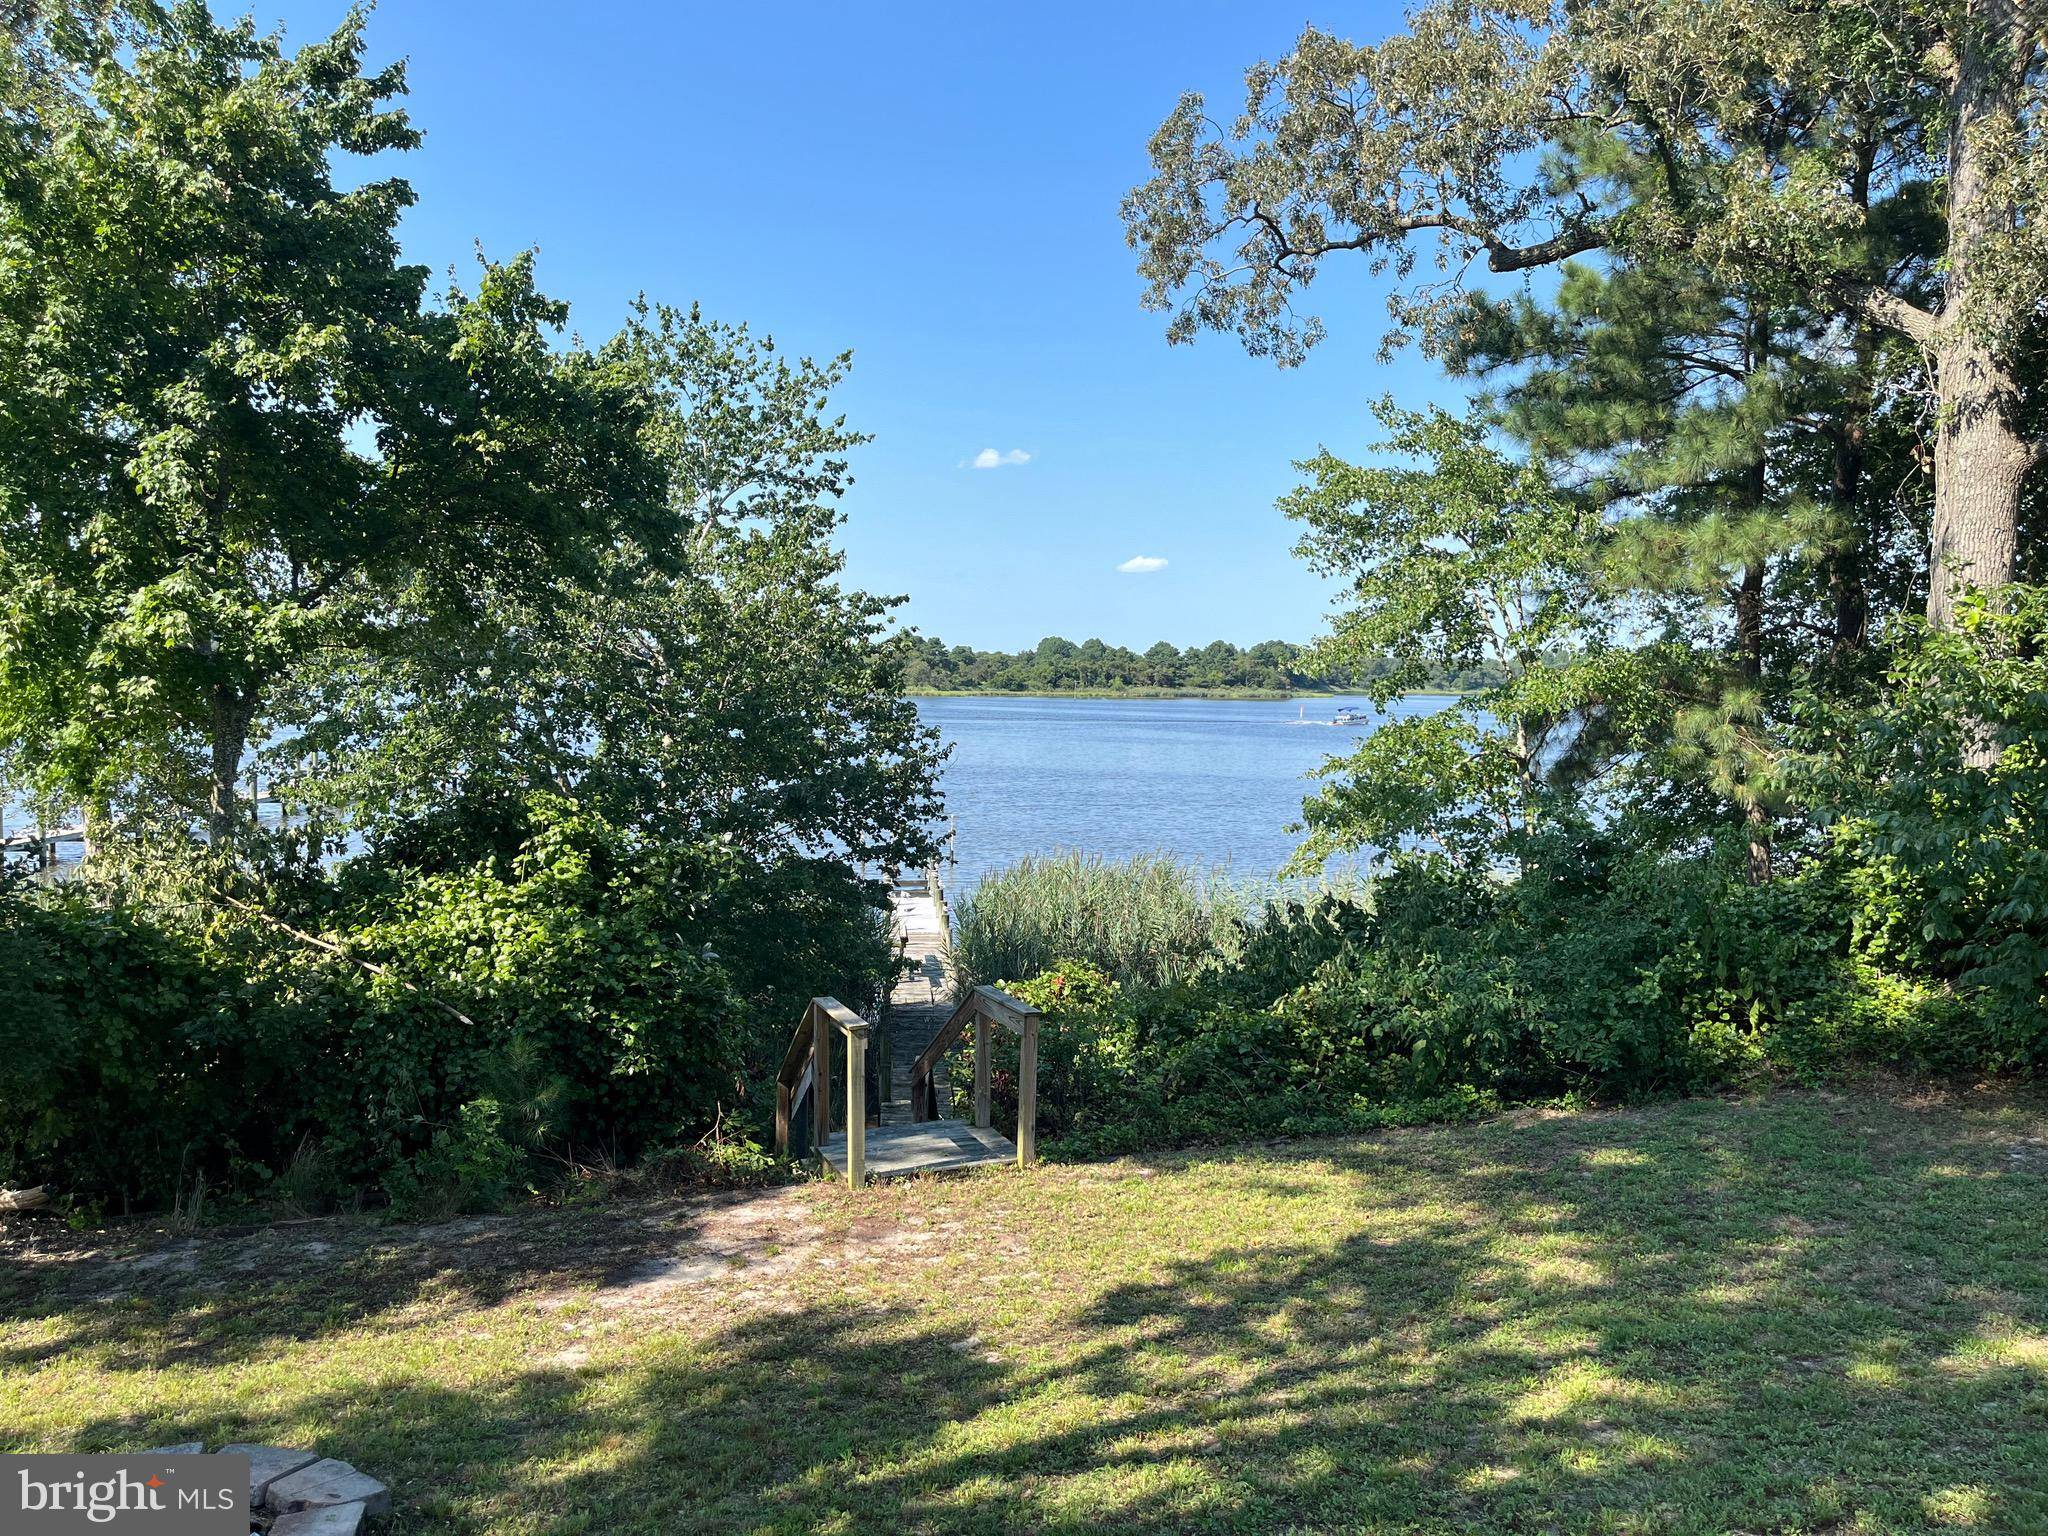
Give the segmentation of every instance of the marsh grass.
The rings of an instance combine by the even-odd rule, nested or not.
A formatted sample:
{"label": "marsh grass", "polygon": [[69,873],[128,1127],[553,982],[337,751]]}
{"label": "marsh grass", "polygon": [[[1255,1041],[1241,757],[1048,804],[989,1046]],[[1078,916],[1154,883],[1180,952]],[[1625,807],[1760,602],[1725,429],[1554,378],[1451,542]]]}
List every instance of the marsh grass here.
{"label": "marsh grass", "polygon": [[1250,879],[1218,867],[1207,870],[1164,854],[1144,854],[1117,861],[1075,850],[1042,857],[1027,857],[986,877],[972,894],[957,903],[952,913],[953,959],[960,986],[1030,978],[1063,959],[1079,959],[1098,967],[1126,986],[1170,986],[1237,961],[1256,929],[1322,896],[1369,904],[1371,887],[1365,875],[1345,872],[1314,880]]}
{"label": "marsh grass", "polygon": [[1235,958],[1262,903],[1254,887],[1155,853],[1117,861],[1075,850],[1042,857],[1028,857],[987,877],[952,913],[954,963],[961,987],[1034,976],[1061,958],[1084,958],[1124,984],[1170,985],[1186,980],[1209,963]]}

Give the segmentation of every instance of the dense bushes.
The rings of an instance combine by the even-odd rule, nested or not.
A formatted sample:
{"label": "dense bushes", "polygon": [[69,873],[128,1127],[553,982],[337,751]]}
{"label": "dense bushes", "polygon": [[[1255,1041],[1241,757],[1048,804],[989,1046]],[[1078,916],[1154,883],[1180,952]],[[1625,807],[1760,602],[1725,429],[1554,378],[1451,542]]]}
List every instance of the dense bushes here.
{"label": "dense bushes", "polygon": [[298,1204],[366,1194],[420,1215],[495,1203],[557,1159],[618,1164],[695,1136],[729,1113],[746,1119],[759,1067],[787,1041],[789,971],[767,968],[763,942],[733,933],[739,919],[759,918],[818,974],[841,977],[849,997],[879,989],[890,967],[878,909],[844,866],[808,864],[749,881],[724,852],[643,842],[550,798],[525,804],[507,835],[469,843],[502,847],[466,865],[440,852],[463,842],[425,835],[269,898],[297,921],[228,914],[186,922],[168,904],[100,906],[85,888],[0,896],[0,1183],[52,1181],[79,1199],[118,1208],[167,1204],[201,1187],[252,1195],[289,1176]]}
{"label": "dense bushes", "polygon": [[[421,1016],[405,1038],[375,1037],[344,1046],[351,1103],[334,1106],[354,1124],[345,1135],[377,1138],[355,1161],[382,1162],[420,1084],[463,1084],[498,1101],[527,1099],[537,1128],[574,1148],[627,1157],[664,1133],[708,1121],[719,1101],[738,1102],[742,1047],[739,1003],[727,973],[700,936],[695,911],[711,904],[717,873],[696,850],[639,845],[605,823],[544,799],[514,856],[447,870],[359,862],[343,878],[336,909],[352,951],[377,956],[387,969],[371,983],[375,998]],[[523,1094],[489,1078],[505,1070],[507,1041],[520,1042]]]}
{"label": "dense bushes", "polygon": [[[1083,941],[1035,973],[1003,984],[1045,1012],[1040,1079],[1041,1135],[1072,1150],[1107,1151],[1140,1144],[1338,1130],[1464,1111],[1501,1100],[1583,1095],[1613,1100],[1714,1087],[1762,1070],[1810,1077],[1856,1062],[1934,1071],[2012,1067],[2040,1060],[2048,1035],[2039,1009],[2021,1029],[2000,973],[1969,963],[1979,946],[1908,942],[1900,885],[1869,859],[1866,828],[1818,841],[1775,882],[1750,885],[1741,844],[1682,855],[1655,853],[1617,830],[1559,829],[1530,840],[1517,878],[1473,873],[1422,858],[1398,861],[1363,900],[1327,893],[1237,916],[1204,958],[1173,951],[1180,979],[1164,984],[1111,979],[1108,962],[1140,976],[1158,963],[1120,943],[1091,951]],[[1014,1118],[1014,1047],[1005,1042],[997,1070],[999,1112]],[[1074,940],[1076,924],[1058,921],[1044,942]]]}
{"label": "dense bushes", "polygon": [[2048,587],[2013,586],[1994,604],[1975,594],[1960,601],[1954,631],[1918,632],[1893,665],[1891,688],[1878,707],[1858,713],[1820,711],[1811,729],[1833,738],[1832,750],[1817,753],[1806,791],[1828,810],[1837,843],[1853,861],[1859,942],[1889,968],[1952,979],[1974,999],[1966,1036],[1972,1056],[1997,1067],[2036,1063],[2048,1054]]}
{"label": "dense bushes", "polygon": [[274,970],[215,935],[151,922],[127,910],[98,908],[76,892],[32,895],[19,887],[0,892],[0,1183],[53,1182],[125,1205],[134,1200],[163,1197],[243,1163],[282,1163],[306,1063],[308,1045],[334,995],[311,976],[299,989],[280,984]]}
{"label": "dense bushes", "polygon": [[[1067,959],[1030,980],[1005,983],[1004,990],[1042,1010],[1038,1109],[1041,1140],[1056,1152],[1096,1156],[1158,1144],[1225,1141],[1271,1135],[1336,1134],[1466,1115],[1494,1106],[1494,1096],[1459,1086],[1442,1091],[1402,1091],[1382,1058],[1361,1047],[1346,1024],[1328,1028],[1341,1012],[1285,1005],[1267,1008],[1231,1004],[1192,982],[1157,988],[1123,988],[1087,962]],[[993,1043],[992,1110],[998,1126],[1013,1133],[1017,1114],[1017,1044],[1001,1033]],[[963,1048],[952,1072],[957,1113],[968,1113],[972,1063]],[[1330,914],[1297,907],[1280,924],[1313,923]]]}

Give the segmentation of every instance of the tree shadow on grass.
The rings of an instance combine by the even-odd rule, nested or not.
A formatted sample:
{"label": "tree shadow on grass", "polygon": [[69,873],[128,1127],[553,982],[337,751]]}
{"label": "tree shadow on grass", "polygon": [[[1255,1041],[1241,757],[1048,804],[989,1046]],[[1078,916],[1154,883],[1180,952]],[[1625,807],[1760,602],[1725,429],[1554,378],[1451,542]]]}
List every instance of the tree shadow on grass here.
{"label": "tree shadow on grass", "polygon": [[[478,1532],[514,1529],[668,1532],[778,1528],[810,1530],[815,1513],[872,1501],[861,1492],[866,1468],[897,1465],[928,1447],[952,1424],[974,1419],[1000,1400],[1004,1375],[960,1328],[922,1326],[906,1311],[818,1309],[753,1317],[616,1374],[605,1366],[538,1366],[483,1388],[457,1390],[433,1381],[306,1397],[190,1432],[290,1438],[308,1421],[323,1426],[318,1447],[390,1482],[398,1502],[389,1531]],[[131,1442],[140,1426],[119,1415],[79,1426],[81,1445]]]}
{"label": "tree shadow on grass", "polygon": [[703,1193],[661,1202],[629,1202],[577,1212],[545,1211],[417,1225],[349,1219],[200,1234],[178,1241],[65,1239],[55,1233],[14,1233],[0,1252],[0,1315],[16,1321],[52,1320],[57,1329],[31,1343],[0,1347],[0,1369],[29,1369],[65,1352],[91,1351],[103,1369],[148,1371],[174,1365],[250,1359],[422,1305],[486,1310],[518,1297],[630,1282],[638,1268],[696,1250],[710,1263],[772,1240],[726,1221],[737,1210],[790,1197],[780,1194]]}
{"label": "tree shadow on grass", "polygon": [[[609,1532],[1407,1530],[1676,1532],[2022,1530],[2048,1528],[2048,1283],[2039,1219],[2046,1178],[2010,1176],[1999,1143],[1895,1128],[1862,1138],[1838,1116],[1794,1109],[1746,1121],[1709,1113],[1385,1140],[1209,1160],[1199,1189],[1150,1181],[1129,1251],[1109,1276],[1057,1269],[1058,1224],[1036,1239],[1052,1279],[998,1323],[940,1267],[924,1297],[873,1303],[827,1287],[790,1311],[731,1311],[710,1328],[646,1333],[574,1367],[540,1361],[464,1388],[418,1378],[368,1390],[325,1387],[273,1404],[238,1405],[190,1432],[277,1439],[317,1425],[321,1447],[391,1479],[401,1499],[391,1532]],[[1261,1218],[1237,1240],[1180,1246],[1196,1205],[1245,1198]],[[135,1420],[112,1414],[78,1428],[80,1446],[134,1442]]]}

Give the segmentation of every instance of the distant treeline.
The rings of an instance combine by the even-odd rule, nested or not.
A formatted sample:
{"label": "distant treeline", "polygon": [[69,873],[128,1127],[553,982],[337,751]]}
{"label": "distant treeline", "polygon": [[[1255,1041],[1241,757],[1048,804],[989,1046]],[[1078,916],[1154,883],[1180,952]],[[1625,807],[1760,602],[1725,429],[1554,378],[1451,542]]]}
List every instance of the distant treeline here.
{"label": "distant treeline", "polygon": [[[1307,648],[1274,639],[1243,648],[1222,640],[1184,650],[1162,640],[1141,653],[1092,638],[1078,644],[1057,636],[1042,639],[1034,649],[1012,653],[948,645],[934,637],[909,636],[906,686],[913,691],[1063,692],[1178,690],[1335,691],[1358,688],[1393,671],[1392,662],[1347,669],[1321,669],[1308,664]],[[1431,674],[1425,686],[1463,692],[1499,682],[1493,666]]]}

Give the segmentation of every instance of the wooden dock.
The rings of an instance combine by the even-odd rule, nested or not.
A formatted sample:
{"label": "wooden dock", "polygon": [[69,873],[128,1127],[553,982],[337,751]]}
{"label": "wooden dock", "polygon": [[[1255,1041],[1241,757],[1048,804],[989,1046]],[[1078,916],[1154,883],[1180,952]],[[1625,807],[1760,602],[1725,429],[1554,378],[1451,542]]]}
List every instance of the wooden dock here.
{"label": "wooden dock", "polygon": [[[914,1067],[953,1014],[955,981],[950,958],[950,925],[941,878],[933,870],[920,877],[895,881],[891,894],[892,920],[903,958],[912,966],[890,992],[881,1026],[887,1033],[889,1077],[877,1121],[867,1134],[867,1164],[870,1177],[888,1177],[1015,1162],[1016,1146],[1000,1133],[956,1119],[916,1120],[912,1095]],[[824,1144],[823,1158],[836,1172],[845,1172],[845,1138],[843,1132]],[[949,1114],[950,1090],[943,1063],[934,1068],[933,1079],[940,1115]]]}
{"label": "wooden dock", "polygon": [[[926,1050],[953,1010],[953,976],[950,966],[950,931],[943,905],[943,889],[928,879],[917,884],[899,883],[892,891],[892,921],[903,956],[913,967],[891,990],[881,1023],[888,1035],[890,1079],[885,1086],[880,1123],[885,1126],[911,1123],[911,1075],[917,1058]],[[939,1077],[942,1104],[946,1102],[943,1067]]]}
{"label": "wooden dock", "polygon": [[[956,1004],[944,888],[936,869],[919,876],[901,875],[891,881],[892,923],[906,966],[876,1023],[860,1017],[829,997],[812,999],[778,1074],[776,1139],[779,1150],[789,1151],[802,1127],[823,1165],[859,1188],[865,1181],[1034,1161],[1038,1013],[988,987],[974,987]],[[1013,1142],[991,1126],[990,1080],[992,1031],[1000,1026],[1020,1036],[1019,1142]],[[973,1030],[975,1071],[972,1123],[954,1116],[945,1063],[947,1049]],[[872,1041],[878,1054],[875,1090],[881,1102],[870,1103],[867,1069]],[[833,1079],[840,1079],[846,1102],[841,1114]]]}

